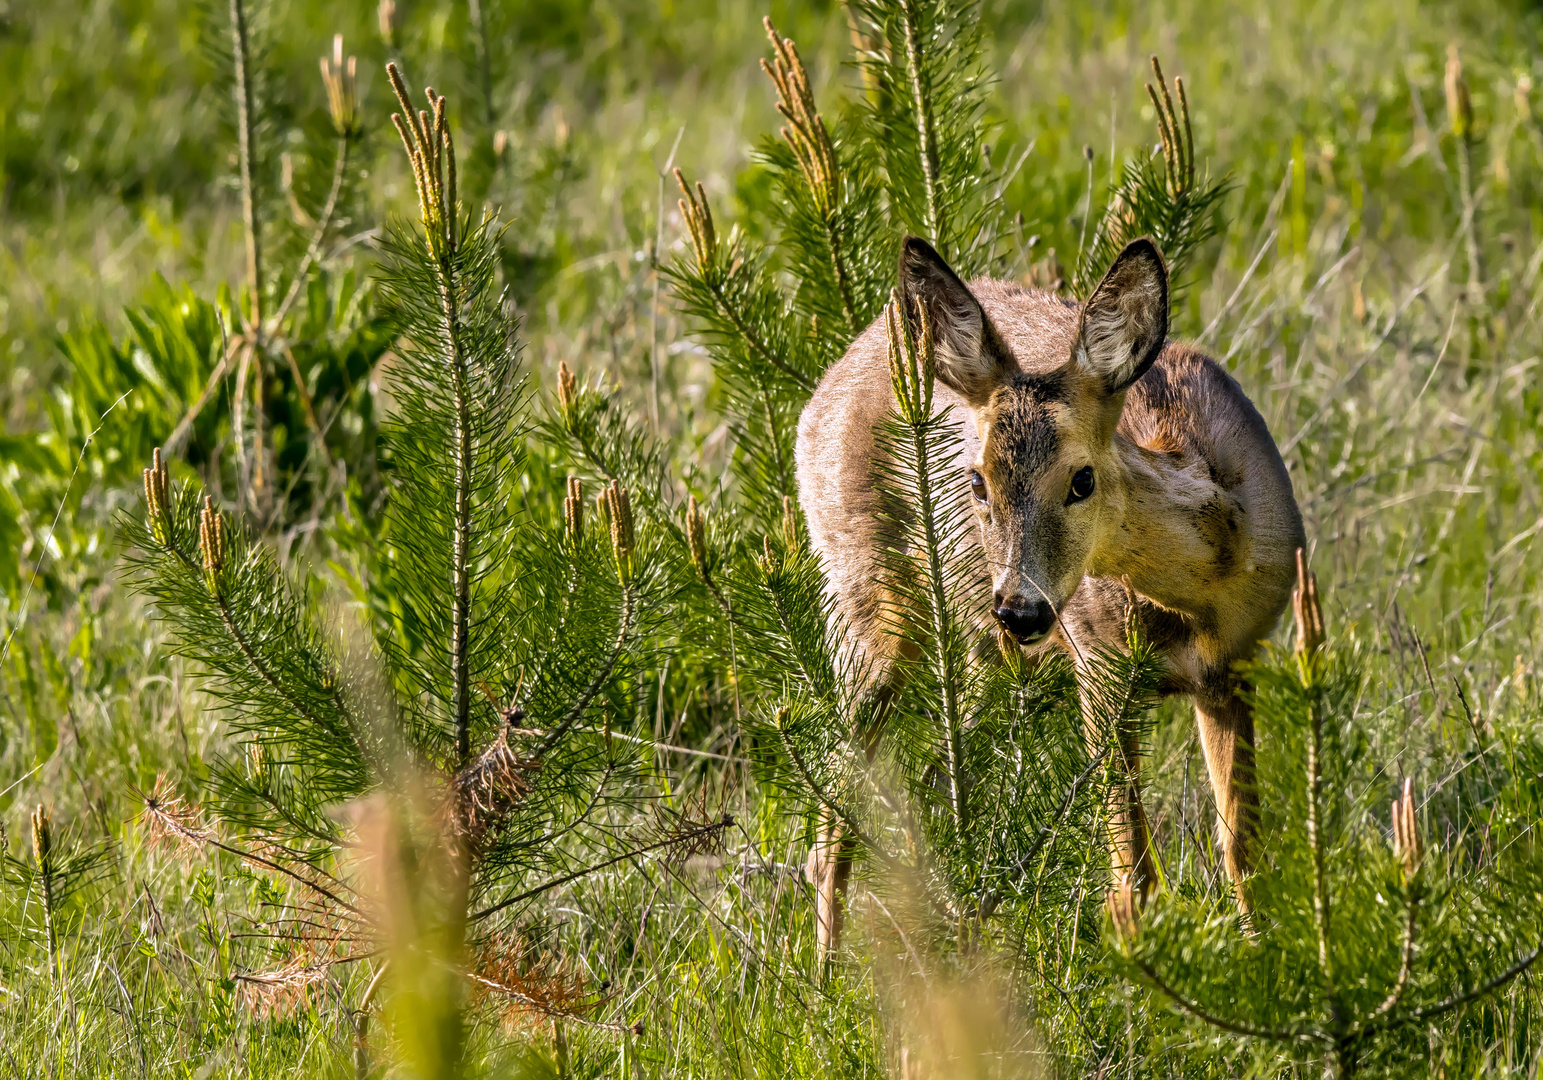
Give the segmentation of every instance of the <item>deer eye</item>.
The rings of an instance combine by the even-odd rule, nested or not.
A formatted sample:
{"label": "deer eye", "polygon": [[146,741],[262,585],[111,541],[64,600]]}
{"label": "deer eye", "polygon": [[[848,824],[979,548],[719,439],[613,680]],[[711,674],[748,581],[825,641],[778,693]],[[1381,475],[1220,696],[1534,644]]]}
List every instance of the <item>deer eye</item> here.
{"label": "deer eye", "polygon": [[1072,480],[1067,504],[1083,501],[1092,495],[1095,487],[1093,470],[1091,466],[1085,466],[1076,473]]}
{"label": "deer eye", "polygon": [[981,474],[977,471],[972,470],[970,480],[971,491],[974,498],[982,504],[988,502],[987,486]]}

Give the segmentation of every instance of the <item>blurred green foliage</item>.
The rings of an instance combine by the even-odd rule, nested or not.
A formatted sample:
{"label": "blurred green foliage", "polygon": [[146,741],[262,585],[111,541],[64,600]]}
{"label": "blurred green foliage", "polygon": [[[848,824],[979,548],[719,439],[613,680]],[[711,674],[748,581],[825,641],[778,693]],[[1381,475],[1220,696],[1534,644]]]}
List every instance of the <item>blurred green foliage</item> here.
{"label": "blurred green foliage", "polygon": [[[984,7],[990,154],[1007,229],[1003,274],[1048,285],[1078,265],[1091,220],[1153,129],[1141,85],[1150,51],[1188,83],[1202,175],[1232,178],[1219,235],[1197,252],[1175,327],[1233,369],[1283,445],[1329,601],[1329,620],[1355,658],[1340,705],[1338,860],[1368,953],[1351,996],[1371,1002],[1392,969],[1386,805],[1404,775],[1430,794],[1421,822],[1455,875],[1517,871],[1540,815],[1537,660],[1543,609],[1540,263],[1543,259],[1542,19],[1532,6],[1503,0],[1038,4],[991,0]],[[43,956],[35,879],[18,872],[0,890],[0,926],[20,928],[0,956],[0,1040],[18,1073],[350,1074],[362,977],[338,977],[284,1017],[252,1010],[231,972],[266,956],[228,916],[282,901],[281,888],[231,857],[152,849],[126,818],[160,772],[197,794],[232,741],[221,716],[118,583],[109,518],[137,501],[138,471],[208,384],[243,280],[224,5],[145,0],[0,1],[0,629],[0,815],[7,855],[27,866],[31,807],[51,804],[66,853],[112,844],[112,872],[73,897],[56,979]],[[580,373],[588,408],[618,445],[662,448],[669,497],[731,498],[737,405],[657,270],[689,249],[664,167],[674,159],[756,246],[779,239],[776,165],[754,149],[776,127],[758,4],[690,0],[512,3],[453,3],[401,0],[394,40],[382,41],[375,6],[273,0],[258,11],[262,219],[283,296],[332,175],[332,141],[315,64],[337,32],[360,61],[364,125],[330,242],[286,331],[301,378],[270,356],[267,416],[292,499],[273,545],[295,566],[322,566],[388,618],[401,610],[388,573],[366,574],[377,473],[373,374],[393,361],[370,294],[375,228],[413,202],[387,118],[386,58],[451,96],[467,191],[509,220],[499,259],[539,404],[549,404],[558,361]],[[640,748],[651,799],[675,808],[702,792],[733,803],[744,841],[727,866],[617,871],[571,887],[522,933],[561,945],[646,1025],[637,1039],[569,1030],[572,1075],[872,1076],[896,1070],[899,1050],[991,1013],[968,990],[991,973],[923,971],[927,993],[911,992],[908,946],[876,907],[853,932],[875,961],[816,985],[810,907],[797,872],[811,838],[806,808],[746,776],[744,762]],[[1097,857],[1063,883],[1063,946],[1046,952],[1035,921],[1006,923],[1000,943],[1034,993],[1063,1007],[1011,1017],[1009,1046],[990,1043],[994,1067],[1039,1069],[1052,1039],[1082,1048],[1064,1074],[1309,1076],[1318,1066],[1213,1036],[1106,968]],[[1257,998],[1312,969],[1300,899],[1301,722],[1277,699],[1261,729],[1280,931],[1262,943],[1222,936],[1212,918],[1219,889],[1201,761],[1187,711],[1159,708],[1150,736],[1148,804],[1173,895],[1160,960],[1210,942],[1221,978],[1249,965]],[[708,661],[721,623],[677,627],[667,660],[639,673],[609,718],[617,735],[738,760],[765,735],[739,723],[743,674]],[[1384,1075],[1530,1076],[1537,1069],[1537,995],[1521,983],[1371,1062]],[[862,95],[841,5],[776,3],[768,13],[801,50],[830,115]],[[1458,44],[1473,105],[1474,234],[1485,264],[1483,303],[1465,302],[1462,196],[1443,88],[1448,45]],[[228,497],[235,492],[229,374],[191,427],[179,464]],[[559,1069],[550,1025],[480,1026],[479,1069],[523,1075]],[[520,508],[550,521],[577,456],[537,441],[516,487]],[[1442,976],[1467,976],[1449,946],[1504,906],[1481,906],[1435,932]],[[712,544],[760,544],[759,527],[711,514]],[[1312,997],[1299,981],[1254,1015],[1273,1021]],[[988,747],[1010,762],[1035,732],[1013,729]],[[1268,695],[1290,674],[1285,661],[1260,677]],[[329,430],[314,440],[301,386]],[[34,570],[41,574],[24,620],[17,604]]]}

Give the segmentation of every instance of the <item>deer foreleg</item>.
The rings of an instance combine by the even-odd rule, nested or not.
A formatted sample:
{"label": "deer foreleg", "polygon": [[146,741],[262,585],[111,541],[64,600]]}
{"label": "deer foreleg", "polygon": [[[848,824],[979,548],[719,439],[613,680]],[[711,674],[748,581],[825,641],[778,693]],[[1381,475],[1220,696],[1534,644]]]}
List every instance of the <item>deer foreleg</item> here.
{"label": "deer foreleg", "polygon": [[1218,833],[1227,872],[1244,911],[1250,907],[1244,881],[1252,868],[1258,821],[1258,800],[1254,780],[1254,730],[1252,710],[1239,696],[1218,700],[1196,699],[1196,710],[1201,744],[1212,786],[1218,817]]}
{"label": "deer foreleg", "polygon": [[[1144,903],[1156,878],[1150,844],[1150,832],[1141,799],[1139,719],[1131,718],[1121,721],[1109,752],[1113,759],[1108,764],[1110,783],[1106,804],[1108,838],[1112,877],[1115,884],[1127,879],[1138,903]],[[1087,699],[1082,695],[1084,731],[1090,754],[1101,753],[1104,736]]]}

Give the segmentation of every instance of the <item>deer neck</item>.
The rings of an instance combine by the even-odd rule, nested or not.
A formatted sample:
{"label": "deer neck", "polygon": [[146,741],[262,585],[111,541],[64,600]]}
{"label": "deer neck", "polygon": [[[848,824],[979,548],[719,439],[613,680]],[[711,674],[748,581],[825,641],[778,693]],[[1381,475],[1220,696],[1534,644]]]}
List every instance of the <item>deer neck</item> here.
{"label": "deer neck", "polygon": [[1114,444],[1123,482],[1123,504],[1101,532],[1089,562],[1090,575],[1128,581],[1131,588],[1164,608],[1201,619],[1207,617],[1244,545],[1241,503],[1213,480],[1207,463],[1195,455],[1149,451],[1118,435]]}

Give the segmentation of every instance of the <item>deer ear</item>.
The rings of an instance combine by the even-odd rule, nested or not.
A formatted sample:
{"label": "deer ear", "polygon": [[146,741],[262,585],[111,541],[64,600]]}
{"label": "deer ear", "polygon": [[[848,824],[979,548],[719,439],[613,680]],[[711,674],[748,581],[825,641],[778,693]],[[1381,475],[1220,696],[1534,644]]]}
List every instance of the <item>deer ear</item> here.
{"label": "deer ear", "polygon": [[1142,376],[1156,360],[1166,340],[1169,308],[1168,277],[1162,256],[1151,239],[1143,238],[1131,242],[1117,257],[1082,308],[1073,354],[1074,361],[1084,373],[1099,379],[1109,395],[1125,389]]}
{"label": "deer ear", "polygon": [[915,236],[905,238],[900,255],[899,282],[905,316],[914,332],[919,334],[916,311],[918,306],[925,310],[933,335],[938,377],[973,405],[984,404],[1010,366],[981,305],[966,286],[930,244]]}

